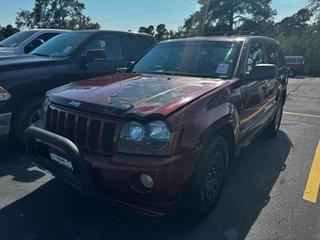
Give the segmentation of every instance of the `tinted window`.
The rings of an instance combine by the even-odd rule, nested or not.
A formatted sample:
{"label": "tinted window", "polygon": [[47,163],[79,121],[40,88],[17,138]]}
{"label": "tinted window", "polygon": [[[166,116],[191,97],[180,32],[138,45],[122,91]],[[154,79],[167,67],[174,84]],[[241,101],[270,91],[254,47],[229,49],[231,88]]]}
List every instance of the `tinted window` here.
{"label": "tinted window", "polygon": [[264,63],[264,59],[263,50],[261,43],[257,42],[254,42],[250,47],[249,52],[248,59],[246,67],[246,71],[249,72],[253,69],[253,67],[259,64],[260,64]]}
{"label": "tinted window", "polygon": [[129,61],[133,61],[137,60],[140,56],[153,46],[153,42],[147,37],[139,36],[132,36],[128,35],[130,36],[125,36],[124,40],[126,48],[126,50],[128,58]]}
{"label": "tinted window", "polygon": [[160,44],[149,51],[133,68],[133,72],[144,73],[166,74],[208,77],[229,77],[233,75],[238,58],[242,43],[222,42],[194,42],[174,43]]}
{"label": "tinted window", "polygon": [[121,41],[119,36],[117,35],[112,35],[108,34],[110,35],[102,35],[98,36],[95,38],[93,40],[89,45],[86,50],[85,53],[89,50],[98,49],[102,49],[106,51],[106,60],[112,61],[117,60],[122,60],[123,58],[123,54]]}
{"label": "tinted window", "polygon": [[267,63],[276,65],[276,67],[279,63],[278,62],[278,53],[275,48],[274,44],[270,43],[266,43],[265,46],[265,51],[267,59]]}
{"label": "tinted window", "polygon": [[64,57],[69,55],[76,50],[78,46],[88,38],[91,34],[92,33],[84,32],[80,32],[76,33],[69,33],[61,34],[47,41],[47,42],[30,53],[36,55],[41,55],[53,57]]}
{"label": "tinted window", "polygon": [[23,32],[19,32],[15,34],[0,42],[0,46],[3,47],[16,47],[24,41],[30,37],[37,32],[35,31],[27,31]]}

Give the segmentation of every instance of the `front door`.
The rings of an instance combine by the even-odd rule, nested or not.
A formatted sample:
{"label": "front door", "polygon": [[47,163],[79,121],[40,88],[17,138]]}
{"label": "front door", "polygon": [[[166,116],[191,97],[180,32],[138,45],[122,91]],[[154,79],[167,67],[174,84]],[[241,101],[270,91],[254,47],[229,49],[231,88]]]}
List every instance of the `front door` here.
{"label": "front door", "polygon": [[[243,105],[243,110],[241,114],[241,137],[246,138],[251,136],[255,134],[259,127],[261,121],[265,116],[265,110],[267,102],[267,96],[268,92],[267,85],[268,84],[267,80],[257,80],[253,79],[251,80],[247,80],[246,84],[242,87]],[[260,41],[254,41],[250,43],[246,67],[246,74],[249,74],[256,65],[265,63],[265,55],[263,46]]]}

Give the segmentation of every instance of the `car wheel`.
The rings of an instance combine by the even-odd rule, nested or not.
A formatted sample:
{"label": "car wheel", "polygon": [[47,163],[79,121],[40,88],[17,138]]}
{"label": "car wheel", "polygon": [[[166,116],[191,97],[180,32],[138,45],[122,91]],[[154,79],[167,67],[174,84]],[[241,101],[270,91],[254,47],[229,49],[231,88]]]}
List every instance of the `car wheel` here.
{"label": "car wheel", "polygon": [[34,97],[22,105],[15,114],[13,126],[14,129],[13,129],[16,140],[20,142],[21,143],[23,143],[24,139],[24,135],[26,128],[33,125],[36,122],[41,119],[41,107],[43,102],[43,98],[41,97]]}
{"label": "car wheel", "polygon": [[191,183],[190,188],[187,193],[186,199],[185,212],[189,214],[201,216],[210,213],[214,208],[218,200],[223,188],[226,176],[227,166],[229,158],[228,146],[226,142],[222,137],[218,136],[214,136],[204,147],[202,152],[199,157],[197,165],[195,169]]}
{"label": "car wheel", "polygon": [[280,127],[283,113],[283,109],[284,103],[283,98],[281,98],[278,104],[275,115],[273,119],[269,125],[266,130],[267,135],[270,137],[274,137],[278,134]]}

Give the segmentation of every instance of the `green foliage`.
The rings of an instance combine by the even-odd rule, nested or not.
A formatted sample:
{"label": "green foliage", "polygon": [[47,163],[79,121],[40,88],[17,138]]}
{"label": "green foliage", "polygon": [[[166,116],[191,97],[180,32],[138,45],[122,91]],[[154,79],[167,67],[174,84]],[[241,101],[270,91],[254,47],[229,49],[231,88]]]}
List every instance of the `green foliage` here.
{"label": "green foliage", "polygon": [[141,26],[137,32],[149,34],[155,37],[155,38],[157,42],[168,39],[177,37],[176,32],[167,30],[165,24],[159,24],[155,29],[153,25],[151,25],[148,27]]}
{"label": "green foliage", "polygon": [[276,13],[277,12],[270,7],[271,0],[245,0],[247,1],[239,0],[197,0],[200,5],[200,9],[193,14],[186,20],[184,25],[185,33],[189,35],[200,35],[223,34],[227,32],[231,33],[235,31],[244,31],[249,29],[251,31],[263,31],[267,25],[269,27],[273,25],[273,18]]}
{"label": "green foliage", "polygon": [[8,24],[10,25],[6,25],[5,27],[1,27],[0,25],[0,40],[2,40],[14,34],[20,30],[16,28],[15,29],[12,25]]}
{"label": "green foliage", "polygon": [[49,28],[74,29],[99,29],[100,25],[97,23],[92,23],[90,18],[86,16],[82,13],[85,8],[85,4],[82,3],[78,0],[35,0],[35,4],[33,10],[22,10],[18,12],[16,19],[16,24],[18,28]]}

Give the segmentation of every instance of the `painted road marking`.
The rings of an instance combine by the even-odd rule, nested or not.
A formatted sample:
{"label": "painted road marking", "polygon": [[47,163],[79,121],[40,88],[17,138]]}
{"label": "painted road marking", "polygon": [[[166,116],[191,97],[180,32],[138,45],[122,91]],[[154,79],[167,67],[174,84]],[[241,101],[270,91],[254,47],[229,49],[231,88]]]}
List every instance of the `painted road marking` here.
{"label": "painted road marking", "polygon": [[289,115],[301,116],[308,117],[316,118],[320,118],[320,116],[318,115],[305,114],[299,113],[288,112],[284,112],[284,114]]}
{"label": "painted road marking", "polygon": [[304,201],[305,200],[316,204],[319,191],[320,183],[320,142],[319,142],[314,159],[312,165],[307,183],[303,197]]}

